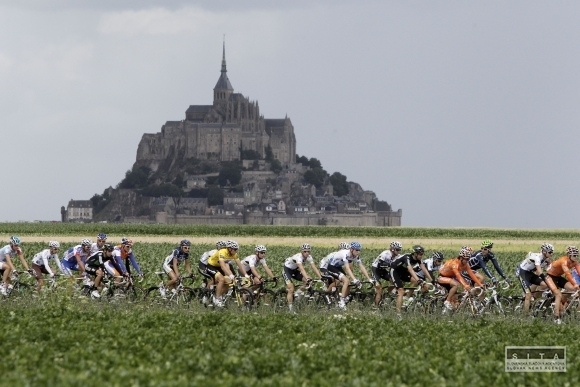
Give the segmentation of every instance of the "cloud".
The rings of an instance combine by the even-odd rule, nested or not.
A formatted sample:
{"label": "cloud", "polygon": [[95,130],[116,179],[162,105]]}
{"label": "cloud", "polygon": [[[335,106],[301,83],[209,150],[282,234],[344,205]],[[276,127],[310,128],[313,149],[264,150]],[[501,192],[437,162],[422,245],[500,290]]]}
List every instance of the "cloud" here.
{"label": "cloud", "polygon": [[6,76],[13,66],[14,62],[12,58],[6,54],[1,52],[0,53],[0,77]]}
{"label": "cloud", "polygon": [[67,81],[80,81],[88,79],[87,75],[86,67],[90,62],[94,55],[94,45],[91,43],[78,43],[66,42],[58,44],[51,44],[37,51],[29,52],[27,56],[22,59],[21,64],[21,71],[34,77],[55,79],[59,79]]}
{"label": "cloud", "polygon": [[173,35],[185,32],[195,32],[199,30],[203,24],[211,23],[211,19],[216,19],[216,14],[196,8],[187,7],[175,10],[169,10],[157,7],[153,8],[140,10],[129,10],[117,12],[110,12],[103,15],[98,25],[99,32],[106,34],[119,34],[131,36],[140,35]]}

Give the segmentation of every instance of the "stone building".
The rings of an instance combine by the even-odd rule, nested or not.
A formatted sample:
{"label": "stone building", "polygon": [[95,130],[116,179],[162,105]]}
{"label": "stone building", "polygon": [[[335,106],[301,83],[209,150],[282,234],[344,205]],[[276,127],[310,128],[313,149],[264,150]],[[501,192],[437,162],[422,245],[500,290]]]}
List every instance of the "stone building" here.
{"label": "stone building", "polygon": [[63,215],[63,221],[74,222],[91,222],[93,219],[93,203],[89,200],[75,200],[71,199],[68,204],[66,210]]}
{"label": "stone building", "polygon": [[139,144],[137,154],[137,163],[148,166],[155,172],[163,160],[177,157],[194,158],[205,160],[231,161],[241,159],[240,150],[253,150],[265,158],[267,146],[271,148],[273,156],[284,165],[295,163],[296,143],[293,125],[288,117],[280,119],[266,119],[260,112],[258,101],[253,101],[239,93],[235,93],[227,74],[224,44],[221,73],[213,92],[213,105],[192,105],[186,111],[184,121],[167,121],[162,127],[161,132],[153,134],[144,134]]}

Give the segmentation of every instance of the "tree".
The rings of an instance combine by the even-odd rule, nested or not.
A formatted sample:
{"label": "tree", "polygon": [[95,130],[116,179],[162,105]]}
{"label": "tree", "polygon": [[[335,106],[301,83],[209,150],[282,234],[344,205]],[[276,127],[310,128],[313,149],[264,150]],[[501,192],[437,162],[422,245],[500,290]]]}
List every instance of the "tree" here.
{"label": "tree", "polygon": [[166,196],[169,197],[180,197],[183,195],[183,191],[178,187],[174,184],[170,183],[165,183],[158,186],[153,185],[145,188],[141,190],[141,194],[145,196],[156,197]]}
{"label": "tree", "polygon": [[318,168],[322,169],[322,167],[321,163],[318,159],[314,158],[311,158],[309,161],[309,166],[313,169]]}
{"label": "tree", "polygon": [[275,159],[271,161],[271,171],[272,171],[277,174],[281,172],[282,170],[282,166],[279,160]]}
{"label": "tree", "polygon": [[309,166],[309,161],[307,157],[303,156],[296,155],[296,163],[299,163],[303,165],[304,166]]}
{"label": "tree", "polygon": [[323,169],[319,168],[314,168],[309,170],[304,174],[304,178],[308,183],[313,184],[316,188],[320,188],[324,182],[324,180],[327,174],[326,173]]}
{"label": "tree", "polygon": [[124,179],[119,183],[118,188],[123,188],[127,189],[140,188],[147,186],[148,178],[150,173],[150,169],[146,167],[134,167],[133,170],[129,170],[127,171]]}
{"label": "tree", "polygon": [[223,205],[223,200],[224,196],[223,192],[220,188],[216,187],[210,187],[208,191],[208,205],[212,206],[217,205]]}
{"label": "tree", "polygon": [[241,156],[242,160],[257,160],[261,159],[261,157],[259,153],[257,151],[253,150],[249,149],[251,150],[242,150],[241,152]]}
{"label": "tree", "polygon": [[173,184],[174,184],[179,187],[182,188],[185,186],[185,182],[181,174],[180,174],[174,179]]}
{"label": "tree", "polygon": [[219,171],[218,181],[221,186],[226,186],[228,182],[232,185],[236,185],[240,182],[241,178],[241,166],[237,163],[228,163]]}
{"label": "tree", "polygon": [[333,192],[335,196],[343,196],[349,194],[349,186],[347,182],[347,177],[338,172],[336,172],[331,175],[329,180],[333,187]]}

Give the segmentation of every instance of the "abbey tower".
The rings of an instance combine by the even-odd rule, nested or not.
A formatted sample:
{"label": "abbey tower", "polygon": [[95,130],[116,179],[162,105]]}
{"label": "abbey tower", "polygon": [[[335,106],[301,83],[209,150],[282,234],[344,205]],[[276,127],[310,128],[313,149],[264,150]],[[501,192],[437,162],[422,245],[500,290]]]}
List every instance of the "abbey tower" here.
{"label": "abbey tower", "polygon": [[214,89],[212,105],[191,105],[186,111],[184,121],[167,121],[162,127],[161,132],[153,134],[144,134],[139,144],[137,154],[137,163],[149,165],[155,171],[163,159],[180,157],[225,161],[240,160],[240,150],[254,150],[265,158],[266,148],[270,146],[273,154],[283,165],[295,162],[296,144],[293,125],[288,117],[280,119],[266,119],[261,115],[258,103],[239,93],[235,93],[227,75],[224,43],[220,76]]}

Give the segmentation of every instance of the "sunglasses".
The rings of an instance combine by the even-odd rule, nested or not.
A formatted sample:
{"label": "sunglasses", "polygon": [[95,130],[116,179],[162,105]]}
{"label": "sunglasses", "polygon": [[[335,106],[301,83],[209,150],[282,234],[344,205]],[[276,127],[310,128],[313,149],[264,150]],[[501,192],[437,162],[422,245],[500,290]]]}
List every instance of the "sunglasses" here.
{"label": "sunglasses", "polygon": [[403,249],[398,248],[396,249],[394,250],[396,251],[400,251]]}
{"label": "sunglasses", "polygon": [[182,249],[188,250],[191,248],[188,246],[182,246]]}
{"label": "sunglasses", "polygon": [[355,251],[360,251],[360,249],[352,249]]}

